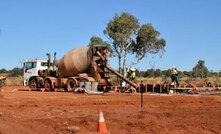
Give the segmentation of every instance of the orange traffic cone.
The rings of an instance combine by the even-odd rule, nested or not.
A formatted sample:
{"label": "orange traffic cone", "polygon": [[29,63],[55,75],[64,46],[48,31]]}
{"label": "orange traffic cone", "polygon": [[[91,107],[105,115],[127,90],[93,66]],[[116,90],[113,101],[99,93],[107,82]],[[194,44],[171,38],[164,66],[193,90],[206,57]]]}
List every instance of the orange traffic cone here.
{"label": "orange traffic cone", "polygon": [[107,129],[106,124],[104,119],[103,114],[101,109],[99,109],[99,113],[98,126],[98,130],[96,131],[101,132],[108,132]]}

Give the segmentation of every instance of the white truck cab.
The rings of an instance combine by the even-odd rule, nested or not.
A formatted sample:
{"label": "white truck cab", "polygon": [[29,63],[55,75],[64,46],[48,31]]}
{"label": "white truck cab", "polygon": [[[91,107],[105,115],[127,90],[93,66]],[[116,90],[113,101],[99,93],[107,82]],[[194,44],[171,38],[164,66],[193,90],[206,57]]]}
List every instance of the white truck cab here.
{"label": "white truck cab", "polygon": [[[48,61],[46,60],[41,60],[35,59],[37,60],[26,60],[24,63],[24,86],[28,86],[30,84],[28,83],[30,78],[33,76],[38,76],[38,71],[40,70],[44,70],[48,69]],[[51,64],[53,64],[52,62]],[[52,68],[52,65],[51,66]]]}

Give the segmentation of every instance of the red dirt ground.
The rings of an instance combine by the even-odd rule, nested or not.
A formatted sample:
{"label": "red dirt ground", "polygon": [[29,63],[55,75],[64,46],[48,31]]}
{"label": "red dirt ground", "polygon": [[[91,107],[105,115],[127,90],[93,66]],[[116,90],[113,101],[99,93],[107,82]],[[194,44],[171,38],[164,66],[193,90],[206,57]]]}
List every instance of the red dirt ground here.
{"label": "red dirt ground", "polygon": [[171,96],[167,95],[161,96],[152,96],[149,94],[144,94],[144,107],[140,109],[140,94],[135,93],[131,95],[124,93],[108,93],[104,95],[95,95],[79,94],[56,92],[12,92],[14,88],[25,88],[21,86],[6,86],[4,92],[0,92],[0,134],[44,134],[77,133],[96,133],[97,129],[98,111],[100,107],[102,109],[109,132],[115,134],[122,133],[120,134],[129,133],[134,134],[136,133],[141,134],[145,133],[152,134],[185,134],[189,133],[196,134],[217,134],[221,133],[221,96],[216,95],[206,96],[198,96],[176,95]]}

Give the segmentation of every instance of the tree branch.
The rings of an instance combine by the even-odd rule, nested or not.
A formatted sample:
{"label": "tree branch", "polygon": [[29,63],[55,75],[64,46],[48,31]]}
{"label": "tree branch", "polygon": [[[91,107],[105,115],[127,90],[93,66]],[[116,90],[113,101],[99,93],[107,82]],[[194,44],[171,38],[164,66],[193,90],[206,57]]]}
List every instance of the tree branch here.
{"label": "tree branch", "polygon": [[114,48],[118,56],[119,54],[120,56],[120,54],[115,44],[114,47]]}
{"label": "tree branch", "polygon": [[131,40],[126,47],[127,50],[132,43],[132,40]]}
{"label": "tree branch", "polygon": [[144,53],[142,56],[138,57],[136,61],[131,63],[128,68],[127,71],[128,72],[131,67],[137,64],[142,61],[143,58],[146,57],[147,53]]}

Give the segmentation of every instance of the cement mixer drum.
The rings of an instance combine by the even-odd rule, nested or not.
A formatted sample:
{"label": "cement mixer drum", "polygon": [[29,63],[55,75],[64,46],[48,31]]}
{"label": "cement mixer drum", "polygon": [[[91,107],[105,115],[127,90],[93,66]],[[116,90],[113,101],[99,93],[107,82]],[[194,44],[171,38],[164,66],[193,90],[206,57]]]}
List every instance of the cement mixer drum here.
{"label": "cement mixer drum", "polygon": [[77,48],[70,51],[61,58],[58,62],[58,64],[57,64],[60,75],[64,77],[74,76],[79,74],[82,73],[88,73],[89,71],[91,59],[92,58],[89,47],[79,47],[81,48]]}

